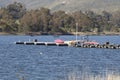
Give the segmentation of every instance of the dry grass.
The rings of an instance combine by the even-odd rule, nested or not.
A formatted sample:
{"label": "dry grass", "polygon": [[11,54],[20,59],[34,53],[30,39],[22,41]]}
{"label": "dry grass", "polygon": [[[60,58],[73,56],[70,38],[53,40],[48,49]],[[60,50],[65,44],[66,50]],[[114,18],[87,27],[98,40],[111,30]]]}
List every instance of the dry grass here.
{"label": "dry grass", "polygon": [[118,74],[112,73],[107,73],[103,75],[98,74],[100,75],[98,75],[86,73],[81,73],[83,74],[79,73],[81,74],[75,73],[71,73],[73,74],[69,74],[67,80],[120,80],[120,74],[116,73]]}

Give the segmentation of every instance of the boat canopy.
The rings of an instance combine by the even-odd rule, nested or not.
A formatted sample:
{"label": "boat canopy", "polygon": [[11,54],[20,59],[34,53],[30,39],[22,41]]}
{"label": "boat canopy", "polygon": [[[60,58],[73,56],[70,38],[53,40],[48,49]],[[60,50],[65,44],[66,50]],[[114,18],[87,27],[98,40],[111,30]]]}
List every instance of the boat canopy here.
{"label": "boat canopy", "polygon": [[57,39],[53,41],[56,43],[64,43],[64,41],[60,39]]}

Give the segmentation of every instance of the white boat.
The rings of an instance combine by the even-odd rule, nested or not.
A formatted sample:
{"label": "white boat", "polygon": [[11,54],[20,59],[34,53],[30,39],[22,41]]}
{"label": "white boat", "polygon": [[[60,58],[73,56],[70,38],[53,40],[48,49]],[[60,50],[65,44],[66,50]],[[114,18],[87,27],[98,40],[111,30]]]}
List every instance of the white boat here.
{"label": "white boat", "polygon": [[95,41],[90,41],[88,35],[81,36],[81,38],[82,39],[78,40],[78,34],[77,36],[78,28],[78,23],[76,23],[76,40],[67,41],[64,43],[69,43],[67,44],[71,46],[75,46],[88,45],[98,45],[99,43]]}

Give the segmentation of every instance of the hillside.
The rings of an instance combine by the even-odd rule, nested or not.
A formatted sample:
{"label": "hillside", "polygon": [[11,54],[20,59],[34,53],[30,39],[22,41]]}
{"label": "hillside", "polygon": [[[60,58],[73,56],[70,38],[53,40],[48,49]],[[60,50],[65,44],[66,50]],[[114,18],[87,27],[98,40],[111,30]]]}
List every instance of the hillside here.
{"label": "hillside", "polygon": [[7,5],[16,1],[16,2],[20,2],[24,4],[29,9],[34,9],[42,7],[46,7],[49,8],[54,11],[59,10],[64,10],[68,12],[80,10],[93,10],[98,12],[99,11],[107,10],[108,11],[115,11],[120,9],[120,0],[0,0],[0,6],[2,7]]}
{"label": "hillside", "polygon": [[120,6],[120,0],[58,0],[61,2],[56,1],[51,5],[50,6],[52,10],[59,10],[57,9],[61,10],[62,8],[62,10],[71,11],[84,10],[88,10],[101,11],[105,10],[110,11],[114,11],[119,10]]}

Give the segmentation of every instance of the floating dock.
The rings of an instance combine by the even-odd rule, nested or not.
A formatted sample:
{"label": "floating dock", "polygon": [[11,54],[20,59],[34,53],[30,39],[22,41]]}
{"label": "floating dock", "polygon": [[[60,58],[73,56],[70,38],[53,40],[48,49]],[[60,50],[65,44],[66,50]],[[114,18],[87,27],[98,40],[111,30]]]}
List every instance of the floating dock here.
{"label": "floating dock", "polygon": [[87,48],[98,48],[111,49],[120,49],[120,45],[110,45],[112,44],[107,45],[103,44],[92,45],[91,43],[91,45],[85,44],[81,45],[76,45],[76,47]]}
{"label": "floating dock", "polygon": [[70,46],[66,43],[61,43],[49,42],[15,42],[15,44],[19,44],[28,45],[39,45],[52,46]]}
{"label": "floating dock", "polygon": [[78,44],[71,45],[68,43],[62,43],[48,42],[28,42],[30,41],[26,42],[22,42],[18,41],[20,42],[15,42],[15,44],[24,45],[38,45],[51,46],[69,46],[83,48],[98,48],[111,49],[120,49],[120,43],[119,45],[117,44],[118,45],[114,44],[95,44],[97,45],[93,44],[82,44],[78,45]]}

